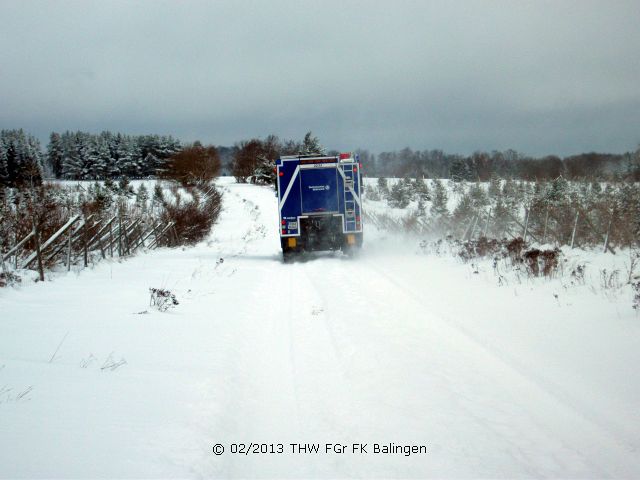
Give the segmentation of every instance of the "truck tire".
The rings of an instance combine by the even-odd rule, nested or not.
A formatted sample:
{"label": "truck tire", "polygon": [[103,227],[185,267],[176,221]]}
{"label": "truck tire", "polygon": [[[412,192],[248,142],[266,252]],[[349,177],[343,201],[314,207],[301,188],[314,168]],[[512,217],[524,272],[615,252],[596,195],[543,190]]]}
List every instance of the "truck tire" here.
{"label": "truck tire", "polygon": [[294,262],[296,256],[296,252],[294,250],[286,249],[287,250],[283,250],[283,262],[286,263],[293,263],[293,260]]}

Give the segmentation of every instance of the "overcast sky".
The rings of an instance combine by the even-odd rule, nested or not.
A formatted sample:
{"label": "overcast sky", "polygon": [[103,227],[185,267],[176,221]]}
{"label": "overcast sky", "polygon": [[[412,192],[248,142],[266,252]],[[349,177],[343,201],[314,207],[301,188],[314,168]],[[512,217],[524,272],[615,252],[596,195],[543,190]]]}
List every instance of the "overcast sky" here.
{"label": "overcast sky", "polygon": [[327,147],[345,150],[361,147],[377,152],[408,147],[415,149],[438,148],[453,153],[512,148],[533,155],[555,153],[565,155],[586,151],[622,152],[635,149],[640,141],[640,0],[576,1],[309,1],[74,1],[0,0],[0,128],[23,128],[45,140],[51,131],[75,130],[173,134],[183,140],[229,145],[238,140],[275,133],[281,137],[300,139],[311,129]]}

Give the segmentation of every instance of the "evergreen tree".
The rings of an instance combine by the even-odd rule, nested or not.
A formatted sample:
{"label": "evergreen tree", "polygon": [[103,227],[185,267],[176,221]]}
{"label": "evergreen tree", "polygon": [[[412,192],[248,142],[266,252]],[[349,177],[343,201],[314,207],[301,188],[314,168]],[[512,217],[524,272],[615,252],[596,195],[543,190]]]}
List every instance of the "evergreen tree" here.
{"label": "evergreen tree", "polygon": [[493,211],[493,216],[494,220],[491,229],[494,237],[501,238],[504,236],[507,230],[513,223],[510,216],[511,212],[507,204],[503,200],[501,196],[498,196]]}
{"label": "evergreen tree", "polygon": [[64,151],[61,136],[55,132],[50,133],[50,140],[47,149],[47,161],[52,172],[55,178],[61,178],[63,173],[63,165]]}
{"label": "evergreen tree", "polygon": [[490,180],[489,186],[488,189],[488,194],[490,198],[494,199],[500,195],[501,191],[501,182],[500,178],[494,175],[493,175]]}
{"label": "evergreen tree", "polygon": [[145,173],[144,160],[141,156],[141,151],[138,142],[136,138],[129,137],[127,144],[128,144],[128,150],[131,160],[131,169],[130,176],[137,177],[142,177]]}
{"label": "evergreen tree", "polygon": [[154,205],[161,205],[165,202],[164,193],[162,187],[160,183],[156,182],[154,186],[154,191],[152,201]]}
{"label": "evergreen tree", "polygon": [[397,181],[391,188],[387,199],[390,206],[394,208],[406,208],[409,203],[409,195],[406,189],[403,181]]}
{"label": "evergreen tree", "polygon": [[546,198],[549,203],[556,205],[566,202],[569,191],[569,185],[567,181],[561,175],[551,182],[550,187],[547,192]]}
{"label": "evergreen tree", "polygon": [[425,200],[421,197],[418,198],[418,203],[416,211],[416,215],[421,218],[427,217],[426,216],[426,204]]}
{"label": "evergreen tree", "polygon": [[477,211],[474,207],[472,198],[468,193],[462,194],[462,196],[458,204],[454,210],[452,217],[454,224],[459,226],[461,228],[465,228],[470,220],[476,215]]}
{"label": "evergreen tree", "polygon": [[93,160],[94,162],[93,170],[96,178],[106,178],[109,174],[112,162],[108,145],[106,141],[103,137],[98,137],[95,142],[95,147]]}
{"label": "evergreen tree", "polygon": [[254,183],[261,184],[269,184],[275,186],[276,184],[276,174],[275,163],[280,154],[281,148],[281,144],[277,136],[273,135],[269,135],[261,144],[261,148],[258,157],[252,180]]}
{"label": "evergreen tree", "polygon": [[429,189],[425,181],[420,178],[416,178],[412,186],[413,190],[417,196],[418,200],[425,202],[430,200],[430,196]]}
{"label": "evergreen tree", "polygon": [[407,176],[405,176],[401,182],[406,196],[409,201],[414,201],[417,197],[416,192],[414,189],[414,185],[411,179]]}
{"label": "evergreen tree", "polygon": [[469,190],[469,195],[472,201],[474,208],[478,210],[486,207],[489,203],[489,201],[486,193],[480,184],[477,182],[473,184]]}
{"label": "evergreen tree", "polygon": [[512,178],[507,178],[502,186],[502,196],[507,205],[514,206],[516,201],[515,196],[515,192],[516,188],[515,183]]}
{"label": "evergreen tree", "polygon": [[19,130],[4,130],[0,131],[0,144],[2,144],[2,150],[0,158],[0,180],[4,185],[16,187],[23,186],[34,186],[41,183],[43,170],[42,163],[42,156],[39,142],[34,136],[28,135],[21,129]]}
{"label": "evergreen tree", "polygon": [[447,204],[448,202],[448,197],[446,189],[440,180],[437,179],[433,181],[433,194],[431,210],[431,214],[437,227],[443,229],[448,227],[449,213]]}
{"label": "evergreen tree", "polygon": [[144,158],[143,163],[143,176],[152,176],[161,174],[162,170],[162,166],[164,162],[161,162],[159,158],[153,153],[149,151]]}
{"label": "evergreen tree", "polygon": [[118,134],[117,137],[117,143],[116,152],[117,158],[116,162],[119,175],[124,176],[130,176],[135,175],[136,166],[132,154],[131,143],[129,138]]}
{"label": "evergreen tree", "polygon": [[118,193],[123,196],[130,196],[135,194],[135,192],[130,184],[128,177],[122,175],[118,182],[117,186],[118,190]]}
{"label": "evergreen tree", "polygon": [[388,198],[389,194],[389,190],[388,183],[386,178],[382,176],[378,178],[377,183],[378,190],[380,194],[381,197],[385,199]]}
{"label": "evergreen tree", "polygon": [[253,178],[253,182],[257,184],[270,185],[275,185],[276,181],[275,163],[263,154],[258,156],[257,165],[254,172]]}
{"label": "evergreen tree", "polygon": [[76,135],[76,149],[79,167],[78,179],[87,179],[91,177],[91,168],[92,170],[91,160],[89,157],[89,135],[79,131]]}
{"label": "evergreen tree", "polygon": [[304,155],[313,154],[324,154],[325,150],[319,142],[318,138],[313,136],[311,131],[308,131],[305,136],[302,144],[300,153]]}
{"label": "evergreen tree", "polygon": [[105,180],[104,181],[104,188],[109,192],[113,193],[117,193],[118,189],[117,185],[116,185],[111,176],[107,176]]}
{"label": "evergreen tree", "polygon": [[466,159],[458,157],[452,162],[449,172],[449,178],[456,182],[460,182],[464,181],[471,180],[471,174],[469,166]]}
{"label": "evergreen tree", "polygon": [[136,197],[135,202],[138,207],[144,212],[146,211],[147,207],[147,203],[149,196],[148,191],[144,184],[145,183],[141,183],[136,193]]}
{"label": "evergreen tree", "polygon": [[8,162],[8,158],[6,149],[2,137],[0,137],[0,185],[5,186],[9,184]]}
{"label": "evergreen tree", "polygon": [[82,178],[82,161],[78,146],[78,138],[77,134],[73,134],[66,132],[63,138],[63,150],[64,154],[62,162],[62,176],[66,179],[71,179],[76,180]]}

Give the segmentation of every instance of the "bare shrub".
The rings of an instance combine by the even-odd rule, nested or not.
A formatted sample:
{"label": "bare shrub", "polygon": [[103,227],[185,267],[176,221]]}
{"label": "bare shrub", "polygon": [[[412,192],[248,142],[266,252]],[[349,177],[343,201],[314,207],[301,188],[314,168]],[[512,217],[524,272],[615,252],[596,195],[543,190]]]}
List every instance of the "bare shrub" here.
{"label": "bare shrub", "polygon": [[523,256],[525,264],[530,274],[534,276],[552,277],[556,272],[558,267],[558,262],[561,252],[559,249],[549,250],[541,250],[533,248],[525,252]]}
{"label": "bare shrub", "polygon": [[463,260],[468,261],[474,258],[492,256],[500,256],[503,249],[503,244],[495,239],[488,239],[485,237],[481,237],[477,240],[470,240],[462,243],[459,255]]}
{"label": "bare shrub", "polygon": [[615,270],[609,271],[606,269],[601,269],[600,272],[600,285],[603,290],[617,290],[622,286],[620,282],[619,275],[619,270]]}
{"label": "bare shrub", "polygon": [[150,296],[150,306],[155,307],[158,311],[164,312],[171,308],[175,308],[179,303],[175,295],[171,291],[167,289],[155,288],[149,288]]}
{"label": "bare shrub", "polygon": [[579,285],[585,285],[585,278],[586,264],[578,264],[571,272],[572,283]]}
{"label": "bare shrub", "polygon": [[512,240],[506,244],[507,252],[513,263],[518,263],[522,262],[522,251],[526,248],[526,244],[523,238],[519,237]]}
{"label": "bare shrub", "polygon": [[211,229],[218,217],[221,210],[222,194],[213,186],[208,186],[208,188],[200,187],[190,189],[193,199],[189,201],[184,201],[174,205],[164,202],[163,220],[166,222],[173,222],[173,230],[178,244],[194,244],[204,239]]}

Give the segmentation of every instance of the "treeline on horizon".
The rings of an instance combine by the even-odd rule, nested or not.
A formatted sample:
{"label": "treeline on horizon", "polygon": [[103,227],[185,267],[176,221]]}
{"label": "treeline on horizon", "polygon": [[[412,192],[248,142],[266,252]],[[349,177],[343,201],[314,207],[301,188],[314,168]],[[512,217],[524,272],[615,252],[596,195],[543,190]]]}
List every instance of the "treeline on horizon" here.
{"label": "treeline on horizon", "polygon": [[[173,157],[185,149],[196,147],[203,148],[201,143],[183,144],[172,136],[158,135],[128,135],[106,131],[99,134],[78,132],[51,133],[45,152],[36,138],[21,130],[0,130],[0,186],[16,186],[40,183],[43,178],[78,180],[97,180],[126,177],[133,178],[161,177]],[[488,181],[495,177],[522,180],[552,180],[561,176],[570,180],[621,180],[640,181],[640,149],[622,154],[586,153],[562,158],[553,155],[537,158],[524,155],[513,150],[486,152],[479,151],[467,156],[446,153],[440,150],[415,151],[409,148],[398,151],[385,152],[375,155],[364,149],[354,150],[360,157],[365,175],[373,177],[433,178],[450,179],[457,181]],[[249,165],[261,168],[282,154],[292,154],[295,149],[308,154],[309,139],[323,154],[338,154],[336,150],[325,151],[310,131],[303,142],[281,141],[274,134],[263,140],[255,138],[238,142],[233,146],[207,146],[208,160],[214,155],[223,175],[237,175],[239,167]],[[252,171],[242,172],[241,178],[251,178]]]}
{"label": "treeline on horizon", "polygon": [[475,181],[486,182],[495,177],[500,178],[533,181],[553,180],[561,176],[570,180],[625,180],[640,181],[640,149],[622,154],[597,153],[593,152],[569,156],[563,158],[553,155],[536,158],[519,153],[513,150],[486,152],[477,151],[467,156],[446,153],[440,150],[430,150],[416,151],[406,148],[400,151],[382,152],[376,156],[365,150],[359,152],[366,174],[373,177],[430,178],[451,179],[457,181]]}

